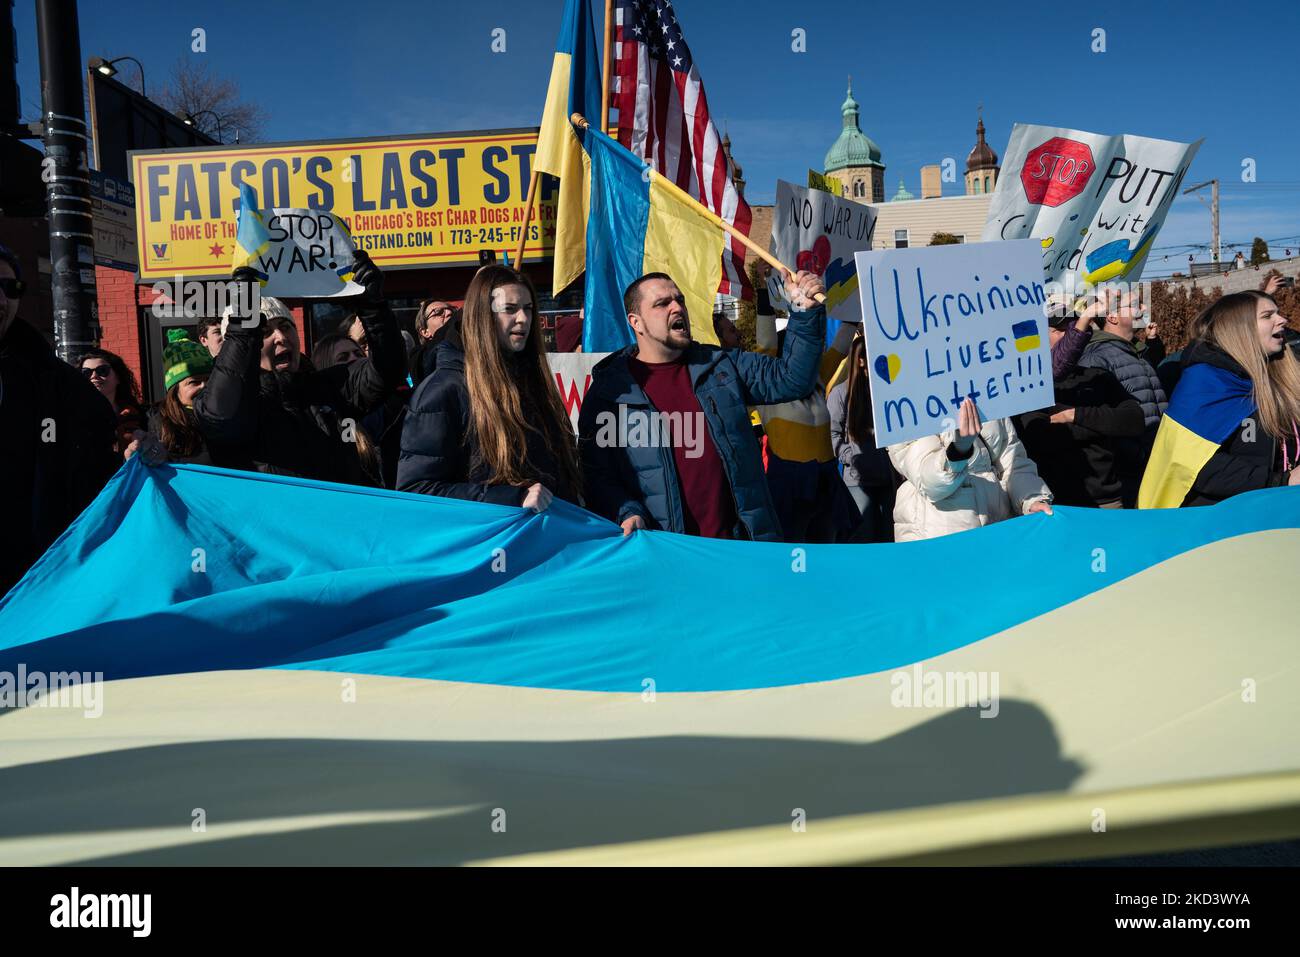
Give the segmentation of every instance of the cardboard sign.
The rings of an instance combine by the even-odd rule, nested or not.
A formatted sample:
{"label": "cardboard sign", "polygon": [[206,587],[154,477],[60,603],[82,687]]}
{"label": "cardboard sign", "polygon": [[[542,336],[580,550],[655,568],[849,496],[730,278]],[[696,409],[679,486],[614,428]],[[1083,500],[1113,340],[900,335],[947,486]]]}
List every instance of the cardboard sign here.
{"label": "cardboard sign", "polygon": [[856,256],[877,446],[881,447],[954,429],[962,399],[971,396],[985,422],[1052,405],[1055,401],[1044,304],[1046,299],[1040,264],[1040,244],[1033,239],[860,252]]}
{"label": "cardboard sign", "polygon": [[[855,252],[870,249],[877,216],[875,208],[828,193],[778,181],[770,248],[776,258],[798,270],[808,270],[822,277],[825,282],[828,318],[842,322],[861,322]],[[767,281],[772,303],[788,310],[789,306],[785,299],[783,278],[774,271]]]}
{"label": "cardboard sign", "polygon": [[[325,298],[358,295],[364,289],[352,280],[355,247],[345,224],[334,214],[318,210],[278,208],[265,213],[265,231],[260,234],[263,240],[248,258],[247,265],[262,277],[261,295],[296,298]],[[235,266],[243,265],[240,247],[237,242]]]}
{"label": "cardboard sign", "polygon": [[1044,279],[1064,284],[1066,293],[1078,294],[1104,282],[1137,281],[1158,232],[1202,141],[1187,144],[1128,135],[1108,136],[1069,129],[1017,124],[1012,132],[982,238],[988,240],[1033,238],[1039,240]]}

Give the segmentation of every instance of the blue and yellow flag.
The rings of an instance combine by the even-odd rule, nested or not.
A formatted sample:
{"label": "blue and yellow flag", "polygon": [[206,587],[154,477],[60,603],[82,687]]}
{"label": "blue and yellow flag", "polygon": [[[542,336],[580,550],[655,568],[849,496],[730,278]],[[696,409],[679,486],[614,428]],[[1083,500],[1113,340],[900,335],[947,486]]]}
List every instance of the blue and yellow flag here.
{"label": "blue and yellow flag", "polygon": [[[1295,668],[1293,562],[1300,544],[1300,488],[1244,493],[1212,508],[1139,511],[1064,508],[920,543],[806,546],[806,566],[792,567],[790,544],[724,541],[646,530],[625,537],[617,526],[558,499],[540,514],[521,508],[190,465],[150,468],[136,455],[0,604],[0,860],[7,864],[445,864],[475,862],[670,864],[1027,863],[1300,837],[1300,669]],[[719,568],[744,567],[756,584],[752,601],[726,602],[714,588],[684,587],[629,602],[629,582],[709,582]],[[1246,675],[1266,678],[1268,691],[1247,708],[1232,690]],[[221,808],[220,825],[192,831],[188,810]],[[1100,806],[1113,824],[1102,838],[1086,825]],[[792,809],[806,810],[809,828],[792,836]],[[1159,628],[1097,626],[1134,621],[1135,609]],[[975,567],[1004,573],[953,576],[946,569]]]}
{"label": "blue and yellow flag", "polygon": [[1138,508],[1179,508],[1202,469],[1223,443],[1255,410],[1251,381],[1220,367],[1200,363],[1189,366],[1183,373],[1161,421],[1139,492]]}
{"label": "blue and yellow flag", "polygon": [[711,320],[722,268],[717,251],[723,239],[722,228],[682,198],[679,190],[615,140],[590,128],[585,135],[591,159],[591,195],[586,237],[587,270],[583,348],[587,352],[611,352],[631,344],[634,338],[623,305],[623,292],[633,280],[651,271],[670,274],[686,297],[693,337],[699,342],[717,343]]}
{"label": "blue and yellow flag", "polygon": [[269,249],[271,241],[269,231],[262,213],[258,210],[256,198],[251,188],[246,184],[240,184],[240,208],[237,220],[237,234],[231,270],[247,266],[257,271],[264,283],[268,275],[257,264],[258,258]]}
{"label": "blue and yellow flag", "polygon": [[598,125],[602,102],[602,92],[595,32],[590,0],[567,0],[553,64],[538,140],[534,166],[537,171],[557,176],[561,182],[557,205],[557,230],[554,252],[553,288],[557,293],[570,285],[583,271],[585,260],[585,229],[589,189],[589,161],[578,132],[569,120],[575,111]]}

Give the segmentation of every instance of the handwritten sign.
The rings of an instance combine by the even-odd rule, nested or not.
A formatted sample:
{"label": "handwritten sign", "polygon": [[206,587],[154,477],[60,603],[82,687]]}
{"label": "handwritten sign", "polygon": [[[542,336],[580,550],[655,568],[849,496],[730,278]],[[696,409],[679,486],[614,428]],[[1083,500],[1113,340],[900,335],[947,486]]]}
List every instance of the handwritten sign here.
{"label": "handwritten sign", "polygon": [[[799,270],[808,270],[823,278],[826,290],[828,318],[842,322],[856,323],[861,321],[858,291],[858,275],[853,254],[870,249],[877,216],[875,208],[830,193],[778,181],[770,249],[777,259]],[[768,289],[773,303],[789,309],[785,299],[783,278],[773,273],[768,279]]]}
{"label": "handwritten sign", "polygon": [[986,240],[1031,238],[1039,240],[1044,279],[1063,284],[1067,293],[1079,294],[1100,283],[1138,280],[1158,232],[1202,141],[1190,144],[1126,135],[1110,136],[1062,128],[1017,124],[1012,132],[982,238]]}
{"label": "handwritten sign", "polygon": [[1044,304],[1046,300],[1037,240],[1017,240],[863,252],[856,255],[877,444],[878,448],[954,429],[961,400],[971,396],[986,421],[1055,404]]}
{"label": "handwritten sign", "polygon": [[356,248],[346,227],[334,214],[319,210],[276,208],[266,216],[267,246],[247,263],[263,278],[261,294],[266,296],[319,298],[357,295],[365,290],[351,279]]}

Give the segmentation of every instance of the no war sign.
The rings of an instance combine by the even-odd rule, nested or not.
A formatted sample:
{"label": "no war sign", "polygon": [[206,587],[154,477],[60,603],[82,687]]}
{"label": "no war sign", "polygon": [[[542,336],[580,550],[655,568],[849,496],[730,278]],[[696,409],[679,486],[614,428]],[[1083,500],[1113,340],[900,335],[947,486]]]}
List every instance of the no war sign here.
{"label": "no war sign", "polygon": [[1042,273],[1047,281],[1060,284],[1071,297],[1106,282],[1137,282],[1165,218],[1184,181],[1201,141],[1189,144],[1130,135],[1105,135],[1064,128],[1018,124],[1014,125],[982,238],[986,240],[1035,238],[1039,241]]}
{"label": "no war sign", "polygon": [[[811,271],[824,280],[827,312],[831,320],[854,323],[860,321],[858,281],[853,257],[858,250],[870,250],[878,212],[872,207],[814,188],[806,188],[778,180],[770,246],[774,257],[799,269]],[[787,308],[783,278],[774,272],[767,283],[773,303]]]}
{"label": "no war sign", "polygon": [[856,257],[877,447],[955,429],[958,410],[964,398],[971,397],[985,420],[1005,417],[1054,404],[1040,244],[1035,239],[857,252]]}
{"label": "no war sign", "polygon": [[[268,211],[269,215],[250,210],[254,223],[247,224],[242,221],[249,211],[241,211],[241,231],[232,268],[246,265],[254,270],[262,281],[261,295],[284,297],[320,298],[359,295],[364,289],[351,280],[355,255],[354,243],[344,223],[334,214],[317,210],[283,208]],[[241,246],[247,240],[251,248],[246,250]]]}

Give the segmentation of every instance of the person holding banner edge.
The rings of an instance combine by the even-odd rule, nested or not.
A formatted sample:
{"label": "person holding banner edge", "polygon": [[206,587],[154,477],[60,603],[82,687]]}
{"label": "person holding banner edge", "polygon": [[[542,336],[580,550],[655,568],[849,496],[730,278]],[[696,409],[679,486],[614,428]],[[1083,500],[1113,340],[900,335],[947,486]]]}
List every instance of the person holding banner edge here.
{"label": "person holding banner edge", "polygon": [[441,327],[435,371],[414,391],[403,426],[396,484],[398,490],[514,506],[543,512],[555,496],[582,505],[580,472],[571,423],[547,366],[536,311],[536,295],[529,278],[508,267],[493,264],[481,268],[469,285],[462,313]]}
{"label": "person holding banner edge", "polygon": [[[579,436],[589,509],[621,525],[625,535],[640,529],[656,529],[710,537],[781,541],[782,532],[764,475],[759,447],[751,427],[748,407],[791,401],[806,396],[815,385],[825,331],[825,308],[816,299],[825,292],[821,279],[810,272],[787,274],[786,289],[793,307],[782,357],[776,358],[694,342],[684,296],[672,278],[659,272],[643,275],[628,286],[623,303],[637,342],[599,362],[580,413]],[[620,427],[635,417],[675,423],[666,450],[661,441],[637,440],[637,431]],[[695,447],[683,441],[683,433],[697,424]]]}

